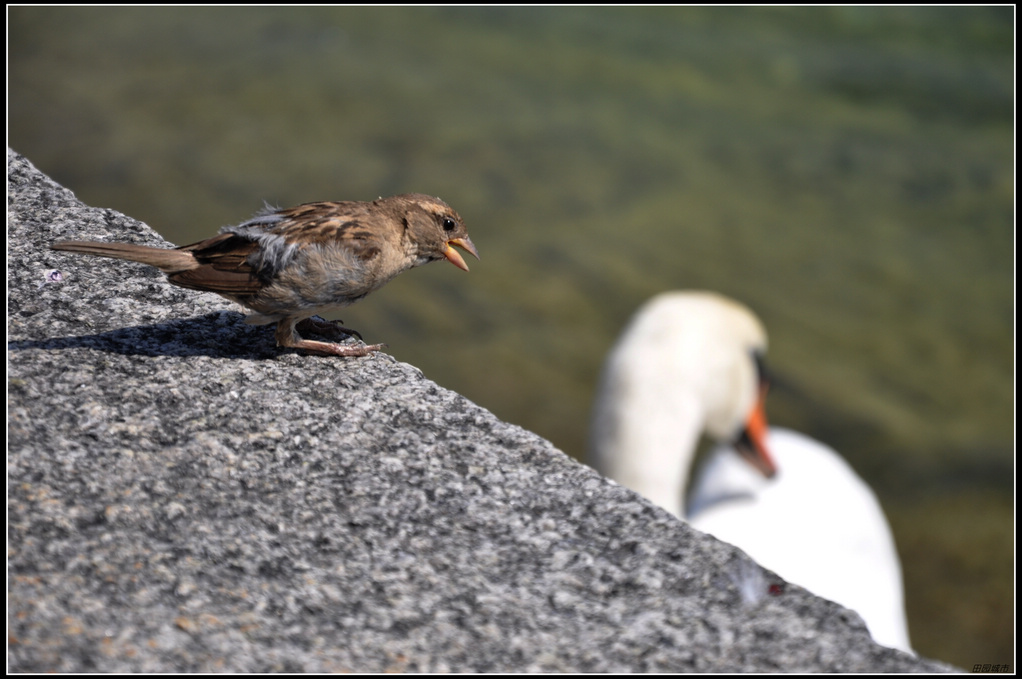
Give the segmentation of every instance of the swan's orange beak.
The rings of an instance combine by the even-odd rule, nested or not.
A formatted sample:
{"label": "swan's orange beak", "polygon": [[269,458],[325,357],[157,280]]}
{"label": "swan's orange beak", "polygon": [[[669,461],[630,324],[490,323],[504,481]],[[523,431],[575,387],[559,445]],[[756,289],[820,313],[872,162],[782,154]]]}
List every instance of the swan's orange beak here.
{"label": "swan's orange beak", "polygon": [[453,246],[458,246],[479,260],[479,257],[475,247],[471,241],[467,236],[462,238],[457,238],[449,240],[443,253],[446,259],[459,268],[465,271],[470,271],[461,255]]}
{"label": "swan's orange beak", "polygon": [[757,401],[746,422],[744,428],[735,444],[736,448],[741,455],[766,477],[771,478],[776,474],[777,468],[766,446],[766,440],[768,425],[765,413],[765,400],[769,386],[765,381],[760,384],[759,394]]}

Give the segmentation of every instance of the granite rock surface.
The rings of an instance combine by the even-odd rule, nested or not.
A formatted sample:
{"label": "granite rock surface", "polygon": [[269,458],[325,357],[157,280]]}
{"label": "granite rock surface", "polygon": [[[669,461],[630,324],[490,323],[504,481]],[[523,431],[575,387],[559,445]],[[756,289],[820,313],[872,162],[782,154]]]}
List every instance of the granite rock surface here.
{"label": "granite rock surface", "polygon": [[401,671],[462,672],[734,672],[803,671],[896,672],[956,669],[874,644],[859,616],[766,572],[737,549],[706,536],[565,455],[539,436],[506,422],[385,354],[364,358],[315,357],[276,348],[269,328],[245,325],[240,308],[221,297],[172,287],[158,271],[139,264],[53,252],[47,244],[64,239],[113,240],[167,246],[151,228],[115,211],[88,206],[8,149],[8,670],[15,672]]}

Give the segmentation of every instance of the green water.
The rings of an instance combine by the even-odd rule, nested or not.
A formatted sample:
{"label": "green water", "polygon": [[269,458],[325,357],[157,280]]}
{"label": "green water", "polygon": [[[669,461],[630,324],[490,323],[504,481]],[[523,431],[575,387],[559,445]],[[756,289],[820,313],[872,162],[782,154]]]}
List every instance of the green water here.
{"label": "green water", "polygon": [[601,361],[630,315],[646,298],[666,289],[710,288],[743,300],[763,318],[770,334],[770,364],[778,378],[769,409],[773,422],[807,432],[840,450],[881,495],[903,558],[913,644],[920,653],[961,665],[1010,662],[1014,652],[1014,326],[1013,9],[1002,8],[322,8],[14,8],[9,9],[9,144],[91,204],[112,207],[148,222],[174,243],[191,242],[250,216],[266,201],[282,205],[325,199],[365,199],[413,190],[442,196],[462,214],[482,257],[468,275],[441,263],[409,272],[343,315],[347,325],[504,418],[538,432],[575,457],[584,451],[588,413]]}

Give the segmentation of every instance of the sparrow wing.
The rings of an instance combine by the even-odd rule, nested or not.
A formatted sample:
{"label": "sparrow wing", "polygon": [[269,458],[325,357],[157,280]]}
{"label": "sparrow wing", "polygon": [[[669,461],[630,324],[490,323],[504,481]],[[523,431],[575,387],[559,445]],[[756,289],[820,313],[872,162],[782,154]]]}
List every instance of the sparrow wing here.
{"label": "sparrow wing", "polygon": [[174,273],[168,275],[168,280],[174,284],[187,288],[234,295],[244,295],[257,293],[268,283],[257,274],[256,268],[249,262],[249,258],[260,249],[260,244],[256,241],[230,233],[225,233],[178,249],[191,252],[198,265],[191,269]]}
{"label": "sparrow wing", "polygon": [[349,250],[354,256],[363,261],[371,259],[380,253],[380,240],[385,229],[391,225],[388,215],[381,214],[373,215],[370,211],[371,203],[351,201],[309,203],[276,211],[272,214],[282,219],[268,229],[301,248],[329,244],[333,247],[339,247]]}

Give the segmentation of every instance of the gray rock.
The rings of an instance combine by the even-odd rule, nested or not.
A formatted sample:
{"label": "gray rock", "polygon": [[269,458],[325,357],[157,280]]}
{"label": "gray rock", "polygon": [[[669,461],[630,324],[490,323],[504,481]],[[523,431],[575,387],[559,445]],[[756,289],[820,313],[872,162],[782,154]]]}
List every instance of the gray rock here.
{"label": "gray rock", "polygon": [[427,380],[414,368],[385,355],[356,359],[306,356],[276,349],[269,329],[244,325],[238,308],[220,297],[171,287],[158,272],[142,265],[48,251],[47,244],[60,239],[104,239],[163,244],[149,227],[112,210],[89,207],[8,149],[8,408],[9,670],[17,672],[507,671],[938,671],[955,669],[875,645],[857,615],[764,571],[738,550],[698,532],[565,455],[543,440]]}

